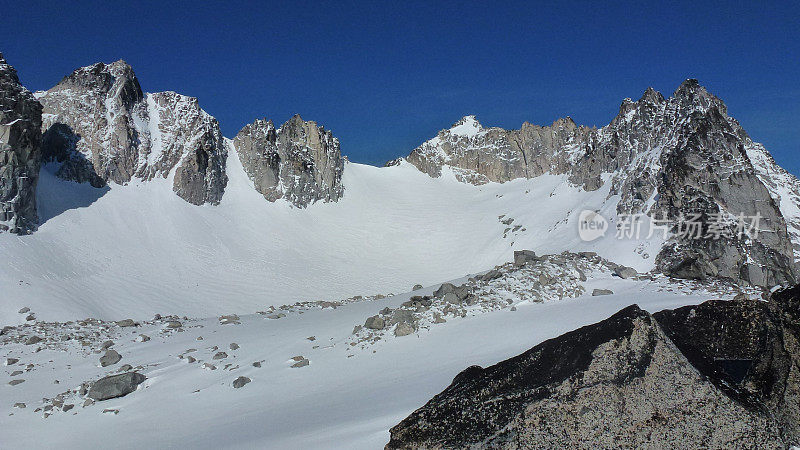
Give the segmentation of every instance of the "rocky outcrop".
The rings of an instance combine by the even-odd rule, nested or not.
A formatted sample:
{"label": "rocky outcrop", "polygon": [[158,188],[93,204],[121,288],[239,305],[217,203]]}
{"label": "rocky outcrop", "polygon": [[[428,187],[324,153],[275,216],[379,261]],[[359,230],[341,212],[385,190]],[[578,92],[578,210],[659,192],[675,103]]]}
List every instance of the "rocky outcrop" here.
{"label": "rocky outcrop", "polygon": [[459,448],[470,447],[515,448],[610,448],[628,447],[783,448],[800,443],[800,346],[800,287],[775,294],[771,302],[744,300],[725,302],[714,301],[651,315],[633,305],[602,321],[544,342],[518,356],[484,369],[475,365],[457,375],[450,386],[392,429],[388,448]]}
{"label": "rocky outcrop", "polygon": [[36,94],[44,109],[44,161],[58,163],[56,174],[62,178],[79,182],[88,182],[97,187],[109,182],[124,184],[135,178],[146,180],[173,177],[173,189],[180,197],[193,204],[217,203],[221,200],[227,181],[225,169],[227,151],[217,121],[200,108],[197,99],[172,92],[144,94],[131,67],[122,60],[109,64],[98,63],[75,71],[50,90]]}
{"label": "rocky outcrop", "polygon": [[304,121],[298,114],[277,129],[270,120],[258,120],[244,127],[232,141],[246,172],[254,184],[256,190],[271,202],[283,198],[298,207],[304,207],[316,201],[337,201],[343,194],[343,187],[341,183],[344,161],[340,151],[339,142],[330,132],[312,121]]}
{"label": "rocky outcrop", "polygon": [[[798,270],[795,261],[800,254],[800,182],[775,164],[764,148],[751,140],[735,119],[729,116],[725,104],[693,80],[685,80],[669,99],[649,87],[638,101],[625,99],[611,124],[599,129],[578,126],[569,118],[559,119],[550,126],[539,126],[526,123],[517,131],[482,127],[473,116],[468,116],[411,152],[406,160],[432,177],[438,177],[446,166],[460,181],[478,184],[536,177],[545,173],[564,175],[572,184],[591,191],[610,183],[608,197],[618,196],[617,214],[641,214],[673,224],[670,237],[656,260],[657,269],[662,273],[683,278],[721,277],[761,286],[788,285],[797,281]],[[751,238],[737,231],[739,215],[761,217],[759,238]],[[679,229],[680,220],[694,217],[705,223],[699,238],[689,237]],[[706,238],[710,227],[725,230],[723,238]]]}
{"label": "rocky outcrop", "polygon": [[36,200],[36,189],[41,161],[41,140],[42,108],[31,93],[20,84],[16,71],[0,54],[0,232],[5,231],[18,234],[27,234],[35,230],[38,223]]}

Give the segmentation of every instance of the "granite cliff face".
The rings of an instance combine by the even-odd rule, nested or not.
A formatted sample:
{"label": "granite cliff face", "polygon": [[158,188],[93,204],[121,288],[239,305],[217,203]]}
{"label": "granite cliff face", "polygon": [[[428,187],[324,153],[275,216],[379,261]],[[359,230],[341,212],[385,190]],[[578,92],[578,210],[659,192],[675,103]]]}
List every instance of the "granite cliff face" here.
{"label": "granite cliff face", "polygon": [[7,231],[17,234],[27,234],[36,229],[38,218],[36,206],[36,190],[41,160],[41,142],[42,108],[31,93],[20,84],[16,71],[0,54],[0,232]]}
{"label": "granite cliff face", "polygon": [[[446,165],[460,181],[478,184],[536,177],[545,173],[565,175],[570,183],[586,190],[596,190],[609,183],[609,198],[618,195],[617,214],[640,214],[677,224],[681,218],[699,217],[705,225],[700,234],[707,235],[709,224],[726,231],[722,239],[688,238],[675,227],[656,260],[657,271],[681,278],[723,277],[761,286],[794,283],[797,279],[796,260],[800,253],[800,182],[778,166],[761,145],[753,142],[736,120],[729,116],[723,102],[708,92],[694,80],[686,80],[668,100],[649,87],[638,101],[624,100],[617,115],[610,124],[600,129],[578,126],[569,118],[556,120],[551,126],[538,126],[525,123],[518,131],[482,127],[473,116],[468,116],[411,152],[406,160],[432,177],[438,177]],[[761,232],[755,240],[736,232],[739,214],[749,217],[759,215]]]}
{"label": "granite cliff face", "polygon": [[518,356],[485,369],[474,365],[457,375],[450,386],[392,429],[388,448],[599,448],[640,447],[783,448],[800,443],[800,346],[800,287],[776,294],[770,302],[739,300],[727,302],[714,301],[651,315],[633,305],[603,321],[544,342]]}
{"label": "granite cliff face", "polygon": [[173,177],[173,189],[180,197],[193,204],[217,203],[221,200],[227,180],[225,169],[227,152],[217,121],[200,108],[197,99],[172,92],[144,94],[131,67],[122,60],[108,65],[99,63],[75,71],[50,90],[36,94],[44,107],[43,150],[45,161],[59,163],[56,174],[65,179],[101,186],[109,182],[124,184],[135,178],[146,180]]}
{"label": "granite cliff face", "polygon": [[336,201],[344,194],[341,179],[344,166],[344,160],[341,154],[338,140],[330,132],[312,121],[303,121],[299,115],[295,115],[277,130],[269,120],[258,120],[244,127],[233,140],[233,145],[247,174],[253,182],[255,189],[271,202],[283,198],[298,207],[305,207],[316,201]]}

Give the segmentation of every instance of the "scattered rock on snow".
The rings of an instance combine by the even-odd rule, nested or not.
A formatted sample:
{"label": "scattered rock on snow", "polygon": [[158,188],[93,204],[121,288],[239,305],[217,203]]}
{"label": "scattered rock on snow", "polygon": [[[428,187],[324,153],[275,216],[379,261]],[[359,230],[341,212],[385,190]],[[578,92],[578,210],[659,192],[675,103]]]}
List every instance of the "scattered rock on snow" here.
{"label": "scattered rock on snow", "polygon": [[251,379],[247,377],[241,376],[239,377],[233,381],[233,388],[240,388],[251,382]]}
{"label": "scattered rock on snow", "polygon": [[221,352],[217,352],[212,358],[213,360],[217,360],[224,359],[228,357],[227,353],[220,351]]}
{"label": "scattered rock on snow", "polygon": [[238,344],[236,343],[233,343],[229,344],[229,349],[232,350],[236,350],[240,348]]}
{"label": "scattered rock on snow", "polygon": [[19,359],[10,357],[8,358],[6,358],[4,365],[8,366],[16,364],[18,361],[19,363]]}
{"label": "scattered rock on snow", "polygon": [[40,336],[34,336],[36,335],[28,337],[25,341],[25,345],[33,345],[43,341],[43,340]]}
{"label": "scattered rock on snow", "polygon": [[417,284],[412,287],[412,291],[415,291],[423,289],[423,286],[421,284]]}
{"label": "scattered rock on snow", "polygon": [[132,327],[136,326],[136,323],[132,320],[134,319],[125,319],[120,321],[119,322],[118,320],[117,325],[121,327]]}
{"label": "scattered rock on snow", "polygon": [[639,273],[635,269],[625,266],[620,265],[615,268],[613,274],[621,278],[626,279],[634,277]]}
{"label": "scattered rock on snow", "polygon": [[31,311],[29,307],[23,307],[17,312],[20,314],[25,314]]}
{"label": "scattered rock on snow", "polygon": [[101,366],[104,367],[115,364],[120,361],[122,357],[119,353],[114,350],[108,350],[100,360]]}
{"label": "scattered rock on snow", "polygon": [[613,291],[608,289],[594,289],[592,293],[592,297],[593,296],[613,295]]}
{"label": "scattered rock on snow", "polygon": [[22,379],[15,379],[8,382],[9,385],[14,386],[18,385],[24,382],[26,380]]}

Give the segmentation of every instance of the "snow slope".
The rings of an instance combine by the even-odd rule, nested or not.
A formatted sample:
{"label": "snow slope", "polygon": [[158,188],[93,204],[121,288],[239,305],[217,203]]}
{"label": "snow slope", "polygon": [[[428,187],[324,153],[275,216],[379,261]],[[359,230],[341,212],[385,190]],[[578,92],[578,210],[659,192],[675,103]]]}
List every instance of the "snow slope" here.
{"label": "snow slope", "polygon": [[[540,342],[580,326],[601,320],[633,302],[652,312],[715,298],[730,298],[734,292],[711,293],[685,282],[684,286],[664,280],[623,280],[606,273],[591,277],[584,283],[588,293],[595,288],[610,288],[617,294],[533,303],[515,298],[516,311],[509,308],[455,318],[405,337],[390,336],[368,345],[350,345],[352,327],[387,306],[396,307],[411,297],[411,292],[382,300],[357,302],[334,308],[289,309],[280,320],[257,314],[240,317],[241,324],[222,324],[216,319],[183,319],[183,332],[165,330],[165,322],[153,321],[136,328],[121,328],[111,324],[85,327],[87,346],[76,339],[61,341],[60,334],[77,334],[78,324],[36,324],[49,330],[49,341],[40,352],[35,346],[12,342],[0,347],[0,358],[15,357],[21,361],[0,369],[5,379],[0,388],[0,425],[3,448],[84,448],[88,444],[109,448],[318,448],[379,449],[389,440],[388,429],[447,386],[456,374],[471,364],[488,365],[522,352]],[[82,407],[83,399],[72,392],[61,399],[73,409],[35,410],[50,405],[54,397],[112,372],[124,363],[138,367],[149,379],[131,395]],[[113,339],[123,359],[113,367],[99,368],[96,350],[105,339]],[[8,374],[20,368],[24,373],[10,378],[27,380],[17,386],[7,386]],[[292,357],[300,355],[311,361],[307,367],[292,368]],[[248,376],[252,382],[237,390],[230,385],[239,376]],[[219,349],[228,353],[222,361],[211,358]],[[153,338],[146,342],[135,342],[135,337],[143,333]],[[31,336],[35,328],[21,327],[16,330]],[[203,369],[203,363],[214,363],[216,370]],[[413,293],[431,294],[433,286]],[[14,403],[26,403],[25,409],[12,407]],[[240,346],[230,351],[231,342]],[[198,360],[188,363],[188,355]],[[260,369],[251,365],[258,360]]]}
{"label": "snow slope", "polygon": [[514,249],[529,249],[547,253],[565,250],[592,250],[618,263],[649,271],[661,241],[615,240],[613,230],[597,242],[585,243],[578,238],[576,221],[581,209],[596,209],[613,215],[616,197],[608,198],[607,188],[588,193],[567,184],[562,176],[548,176],[475,186],[458,182],[450,171],[435,180],[406,163],[384,169],[348,162],[343,177],[345,196],[337,203],[317,203],[305,209],[294,209],[287,202],[268,203],[252,187],[234,151],[228,151],[228,187],[219,206],[192,206],[172,193],[170,177],[98,190],[58,179],[44,168],[39,185],[39,208],[45,223],[31,236],[0,235],[0,293],[0,324],[18,323],[22,320],[16,312],[25,305],[35,309],[42,320],[149,318],[156,312],[208,318],[222,313],[252,313],[269,305],[291,304],[297,301],[336,300],[351,296],[406,291],[415,283],[430,284],[480,271],[510,260]]}

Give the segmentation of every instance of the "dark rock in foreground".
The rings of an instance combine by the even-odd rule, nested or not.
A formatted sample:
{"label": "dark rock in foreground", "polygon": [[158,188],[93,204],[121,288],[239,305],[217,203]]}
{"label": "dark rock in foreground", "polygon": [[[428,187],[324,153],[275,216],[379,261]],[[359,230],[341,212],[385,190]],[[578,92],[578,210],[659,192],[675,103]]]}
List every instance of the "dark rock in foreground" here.
{"label": "dark rock in foreground", "polygon": [[669,448],[785,448],[800,441],[800,286],[777,293],[770,302],[743,300],[726,302],[718,301],[650,314],[633,305],[604,320],[544,342],[522,354],[484,369],[474,365],[457,375],[450,386],[392,429],[388,448],[463,448],[468,446],[514,448],[638,448],[655,446]]}
{"label": "dark rock in foreground", "polygon": [[98,401],[121,397],[135,391],[138,386],[147,379],[145,376],[136,372],[129,372],[122,374],[109,376],[100,379],[93,384],[87,395],[91,399]]}

